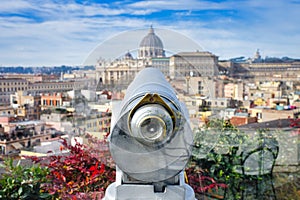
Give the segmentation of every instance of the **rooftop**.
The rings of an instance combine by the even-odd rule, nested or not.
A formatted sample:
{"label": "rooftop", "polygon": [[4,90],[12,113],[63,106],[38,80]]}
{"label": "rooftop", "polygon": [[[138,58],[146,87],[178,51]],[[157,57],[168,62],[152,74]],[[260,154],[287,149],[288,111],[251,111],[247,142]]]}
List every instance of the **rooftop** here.
{"label": "rooftop", "polygon": [[238,127],[240,129],[250,129],[254,130],[261,129],[270,129],[287,128],[292,128],[290,127],[291,123],[291,119],[279,119],[270,121],[265,122],[253,123],[243,125]]}

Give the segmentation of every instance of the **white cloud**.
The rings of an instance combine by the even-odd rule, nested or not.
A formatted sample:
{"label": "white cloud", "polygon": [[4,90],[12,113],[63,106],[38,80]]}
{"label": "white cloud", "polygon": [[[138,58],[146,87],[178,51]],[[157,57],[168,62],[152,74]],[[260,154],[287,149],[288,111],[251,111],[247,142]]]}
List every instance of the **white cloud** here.
{"label": "white cloud", "polygon": [[[62,3],[56,3],[51,0],[39,1],[27,0],[1,1],[0,13],[0,65],[12,64],[37,65],[81,64],[90,51],[100,43],[114,35],[127,30],[147,27],[151,24],[156,28],[163,28],[172,29],[184,34],[193,39],[204,49],[216,54],[223,58],[228,58],[242,55],[246,56],[252,56],[254,51],[258,48],[267,56],[283,56],[300,57],[300,27],[298,26],[300,5],[284,0],[279,0],[268,3],[259,0],[245,1],[226,1],[218,3],[197,0],[187,1],[182,0],[176,1],[141,1],[134,3],[121,2],[110,4],[79,4],[74,2]],[[170,16],[161,20],[160,16],[166,8]],[[206,16],[200,11],[209,10],[210,15]],[[219,9],[223,9],[230,14],[226,15]],[[149,16],[156,12],[160,12],[160,15]]]}
{"label": "white cloud", "polygon": [[19,11],[25,9],[32,9],[32,7],[30,3],[26,1],[22,0],[13,0],[15,1],[7,0],[3,0],[1,1],[0,12],[4,13],[7,12],[12,12]]}
{"label": "white cloud", "polygon": [[158,10],[199,10],[218,9],[222,9],[227,8],[226,4],[206,1],[188,0],[190,1],[182,0],[176,0],[172,1],[164,0],[150,0],[146,1],[141,1],[134,3],[130,4],[129,7],[140,9],[146,8],[150,9],[150,8]]}

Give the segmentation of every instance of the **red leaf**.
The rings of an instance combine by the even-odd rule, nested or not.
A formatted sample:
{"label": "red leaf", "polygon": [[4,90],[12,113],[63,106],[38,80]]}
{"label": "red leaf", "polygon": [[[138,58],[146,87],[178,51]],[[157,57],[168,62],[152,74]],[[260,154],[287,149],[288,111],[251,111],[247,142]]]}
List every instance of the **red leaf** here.
{"label": "red leaf", "polygon": [[99,173],[102,174],[105,172],[105,165],[103,164],[102,163],[100,169]]}

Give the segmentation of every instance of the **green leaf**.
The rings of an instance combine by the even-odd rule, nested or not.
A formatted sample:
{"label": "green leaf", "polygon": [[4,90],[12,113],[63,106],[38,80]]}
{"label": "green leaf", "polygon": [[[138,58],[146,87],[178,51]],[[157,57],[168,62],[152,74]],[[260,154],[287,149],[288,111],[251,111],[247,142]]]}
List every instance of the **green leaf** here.
{"label": "green leaf", "polygon": [[224,173],[223,170],[220,170],[219,172],[219,176],[222,177]]}
{"label": "green leaf", "polygon": [[23,188],[21,186],[18,191],[18,194],[21,195],[23,191]]}
{"label": "green leaf", "polygon": [[40,198],[45,199],[50,197],[52,196],[48,193],[41,193],[40,196]]}

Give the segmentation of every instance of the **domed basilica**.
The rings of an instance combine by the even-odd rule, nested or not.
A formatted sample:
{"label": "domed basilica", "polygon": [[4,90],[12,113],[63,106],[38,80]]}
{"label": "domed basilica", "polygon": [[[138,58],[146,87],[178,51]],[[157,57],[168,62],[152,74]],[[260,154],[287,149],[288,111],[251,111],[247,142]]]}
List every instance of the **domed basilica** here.
{"label": "domed basilica", "polygon": [[[130,52],[127,52],[122,58],[114,60],[113,62],[102,60],[98,62],[96,67],[99,79],[102,84],[107,85],[117,85],[115,84],[121,85],[120,82],[125,85],[132,80],[135,76],[137,72],[146,67],[152,66],[153,59],[166,59],[162,40],[156,35],[154,30],[152,26],[151,26],[146,36],[144,36],[139,45],[137,54],[137,58],[134,58]],[[169,63],[168,58],[164,64],[164,68],[160,68],[163,73],[167,73],[169,67]]]}
{"label": "domed basilica", "polygon": [[[136,58],[128,51],[124,56],[113,61],[102,60],[98,62],[96,66],[97,74],[97,80],[99,80],[98,88],[97,90],[112,88],[117,90],[121,90],[127,87],[128,85],[139,71],[147,67],[152,67],[160,69],[165,76],[171,80],[178,79],[185,79],[188,77],[191,83],[190,87],[194,81],[196,85],[201,82],[199,77],[211,77],[217,74],[217,65],[218,57],[208,52],[201,51],[189,52],[182,52],[166,57],[162,40],[156,35],[152,25],[147,34],[142,39],[139,45],[138,51],[136,53]],[[196,91],[196,93],[202,93],[202,91]],[[190,89],[187,93],[191,93]]]}
{"label": "domed basilica", "polygon": [[149,30],[149,33],[144,37],[140,43],[139,47],[138,56],[139,59],[144,59],[161,57],[165,57],[165,52],[163,48],[163,44],[161,40],[154,32],[154,30],[152,26],[151,26]]}

